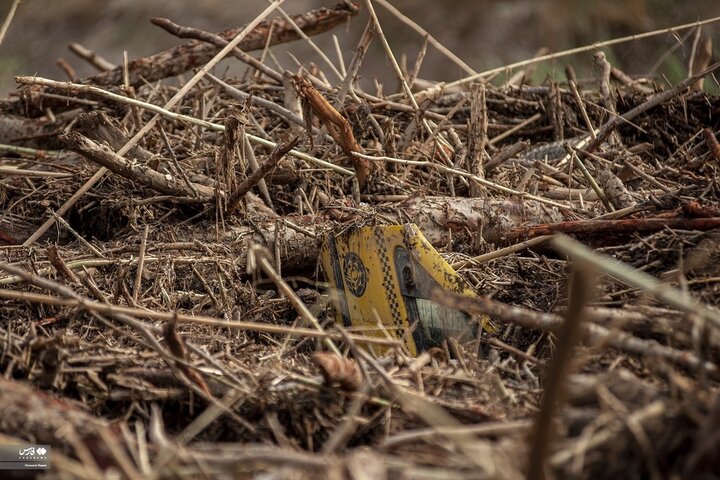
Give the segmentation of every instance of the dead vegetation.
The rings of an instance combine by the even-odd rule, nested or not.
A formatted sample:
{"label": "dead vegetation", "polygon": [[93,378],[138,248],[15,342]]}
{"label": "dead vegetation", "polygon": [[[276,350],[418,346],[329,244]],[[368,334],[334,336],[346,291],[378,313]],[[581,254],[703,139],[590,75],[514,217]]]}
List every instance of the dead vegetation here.
{"label": "dead vegetation", "polygon": [[[269,21],[275,2],[249,26],[214,36],[158,18],[153,22],[185,38],[199,38],[167,52],[71,82],[19,76],[20,91],[2,102],[3,156],[0,166],[0,319],[0,426],[2,442],[52,444],[52,477],[206,478],[691,478],[720,473],[719,449],[720,275],[719,98],[702,91],[720,64],[693,65],[694,76],[671,88],[654,79],[630,79],[597,54],[598,78],[580,82],[569,67],[567,81],[528,85],[520,74],[508,83],[481,73],[450,85],[430,85],[418,78],[423,54],[410,72],[399,67],[368,2],[348,4]],[[434,299],[474,314],[489,314],[497,329],[465,345],[453,339],[412,359],[394,337],[370,339],[333,323],[317,260],[323,234],[361,226],[414,222],[481,296],[476,299],[439,293]],[[270,46],[299,38],[294,22],[311,36],[349,21],[355,29],[368,22],[356,52],[326,52],[324,65],[302,65],[295,73],[275,71]],[[355,83],[369,42],[383,42],[401,88],[365,92]],[[220,78],[209,71],[226,54],[250,65],[241,78]]]}

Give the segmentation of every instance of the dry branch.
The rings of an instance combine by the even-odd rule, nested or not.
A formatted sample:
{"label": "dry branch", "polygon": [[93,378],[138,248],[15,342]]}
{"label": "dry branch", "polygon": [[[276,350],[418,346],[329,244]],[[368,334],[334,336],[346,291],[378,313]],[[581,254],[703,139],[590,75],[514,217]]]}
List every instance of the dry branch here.
{"label": "dry branch", "polygon": [[60,135],[60,139],[65,143],[68,148],[82,155],[96,163],[119,175],[159,192],[181,197],[193,197],[197,193],[208,200],[214,197],[213,189],[206,186],[197,184],[193,185],[195,191],[191,190],[182,180],[176,178],[169,174],[163,174],[152,169],[148,166],[133,160],[129,160],[117,154],[107,146],[98,144],[77,132],[72,131]]}
{"label": "dry branch", "polygon": [[225,214],[228,216],[232,215],[242,198],[272,170],[287,153],[297,145],[300,138],[296,137],[273,150],[266,161],[261,165],[237,187],[238,188],[229,195]]}
{"label": "dry branch", "polygon": [[[188,361],[188,354],[184,340],[179,334],[176,329],[176,318],[163,325],[163,337],[171,353],[177,358]],[[181,363],[177,362],[176,366],[199,388],[209,397],[211,396],[210,390],[202,376],[194,369],[188,367]]]}
{"label": "dry branch", "polygon": [[[137,87],[145,82],[152,82],[165,78],[175,76],[201,66],[210,60],[220,49],[216,46],[203,41],[192,41],[156,54],[128,62],[129,84]],[[351,3],[340,3],[334,7],[317,9],[291,17],[307,36],[317,35],[328,31],[340,25],[359,12],[359,6]],[[299,35],[289,23],[281,19],[272,19],[260,23],[237,47],[244,52],[262,49],[267,45],[271,46],[294,41],[300,38]],[[83,80],[83,83],[101,86],[119,85],[123,83],[123,67],[119,66],[109,71],[94,75]],[[246,27],[242,26],[221,32],[217,35],[227,41],[231,40]],[[271,31],[273,36],[268,37]]]}
{"label": "dry branch", "polygon": [[720,218],[636,218],[613,220],[588,220],[568,221],[552,224],[541,224],[509,229],[502,234],[501,239],[511,241],[561,233],[566,234],[601,237],[606,237],[610,235],[624,235],[637,233],[642,234],[659,231],[668,228],[672,229],[706,231],[715,229],[720,227]]}
{"label": "dry branch", "polygon": [[[528,309],[499,302],[488,297],[473,298],[445,291],[438,289],[433,295],[433,300],[443,305],[473,314],[482,314],[489,315],[493,321],[517,325],[527,328],[553,332],[557,333],[564,321],[562,317],[558,315],[534,311]],[[624,352],[665,359],[677,364],[693,370],[702,369],[715,376],[720,375],[720,368],[715,364],[701,358],[689,351],[678,350],[660,344],[654,341],[641,339],[617,330],[610,330],[598,324],[588,323],[583,327],[584,335],[594,345],[611,347]]]}
{"label": "dry branch", "polygon": [[530,444],[527,471],[528,480],[540,480],[546,478],[547,457],[550,450],[551,442],[555,440],[556,434],[553,424],[555,415],[565,399],[567,378],[577,365],[573,365],[575,347],[581,339],[584,325],[587,318],[586,304],[592,300],[596,279],[596,270],[590,265],[578,262],[574,266],[569,283],[569,303],[562,322],[558,329],[558,345],[550,365],[547,370],[545,386],[541,405],[529,439]]}
{"label": "dry branch", "polygon": [[312,135],[312,116],[310,112],[314,113],[353,164],[361,191],[373,172],[373,166],[369,161],[354,154],[363,152],[362,148],[357,143],[350,124],[347,119],[340,114],[307,80],[299,76],[294,76],[294,83],[302,99],[308,107],[304,115],[308,133]]}
{"label": "dry branch", "polygon": [[115,65],[93,51],[78,43],[73,42],[68,45],[69,49],[79,57],[86,61],[102,72],[106,72],[115,68]]}
{"label": "dry branch", "polygon": [[[223,48],[229,41],[221,36],[193,28],[181,26],[165,18],[152,18],[151,22],[172,34],[180,38],[189,38],[198,40],[212,44],[219,48]],[[273,69],[246,53],[240,47],[235,47],[231,52],[235,57],[258,70],[279,83],[282,83],[282,75]]]}

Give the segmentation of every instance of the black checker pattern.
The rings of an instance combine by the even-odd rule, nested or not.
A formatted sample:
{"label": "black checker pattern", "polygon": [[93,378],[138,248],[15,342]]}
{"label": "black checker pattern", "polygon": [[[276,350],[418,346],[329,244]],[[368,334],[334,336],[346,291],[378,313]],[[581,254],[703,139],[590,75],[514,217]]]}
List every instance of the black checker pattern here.
{"label": "black checker pattern", "polygon": [[393,317],[393,321],[398,329],[396,334],[401,337],[404,333],[404,326],[402,322],[400,305],[395,285],[393,285],[393,279],[392,275],[393,269],[385,243],[382,228],[374,228],[374,235],[379,251],[379,256],[381,264],[381,268],[383,277],[382,283],[391,312]]}

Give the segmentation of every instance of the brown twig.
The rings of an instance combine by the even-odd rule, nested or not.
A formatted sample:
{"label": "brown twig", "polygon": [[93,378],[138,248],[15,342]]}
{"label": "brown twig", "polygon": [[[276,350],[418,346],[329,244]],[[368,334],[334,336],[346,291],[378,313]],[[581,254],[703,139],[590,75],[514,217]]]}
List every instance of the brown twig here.
{"label": "brown twig", "polygon": [[78,284],[80,283],[78,278],[67,265],[60,255],[56,245],[49,245],[46,249],[46,254],[48,259],[55,268],[68,282]]}
{"label": "brown twig", "polygon": [[[192,41],[153,55],[129,62],[129,85],[140,86],[144,81],[153,82],[164,78],[178,75],[198,67],[209,61],[218,51],[218,46],[202,41]],[[295,23],[299,25],[306,35],[316,35],[332,29],[358,13],[359,7],[352,4],[343,3],[331,8],[320,8],[292,17]],[[283,20],[274,19],[260,22],[237,46],[242,51],[250,51],[262,49],[268,41],[268,34],[272,28],[272,36],[268,44],[272,46],[297,40],[299,36],[292,26]],[[122,81],[122,67],[117,67],[111,71],[95,75],[84,80],[85,83],[101,86],[119,85]],[[240,27],[221,32],[217,35],[225,40],[231,40],[246,27]]]}
{"label": "brown twig", "polygon": [[[471,102],[471,113],[469,121],[468,140],[468,152],[469,166],[468,170],[473,174],[478,176],[484,179],[486,169],[484,165],[486,153],[486,147],[488,143],[488,112],[486,100],[486,84],[479,82],[471,85],[471,90],[470,94]],[[474,196],[480,196],[474,190]]]}
{"label": "brown twig", "polygon": [[275,148],[271,153],[266,161],[261,165],[237,187],[235,191],[231,193],[228,199],[225,215],[228,217],[233,214],[235,210],[244,196],[249,191],[273,169],[287,153],[295,147],[299,141],[299,136],[294,138],[283,144]]}
{"label": "brown twig", "polygon": [[[188,361],[188,355],[184,340],[179,334],[176,329],[177,318],[175,318],[163,325],[163,337],[167,345],[170,352],[176,357],[183,360]],[[209,397],[211,396],[210,391],[202,376],[198,373],[196,369],[192,369],[179,362],[175,364],[189,379]]]}
{"label": "brown twig", "polygon": [[352,85],[356,78],[358,72],[368,50],[369,46],[374,34],[374,24],[371,18],[369,19],[358,43],[355,53],[347,70],[346,76],[338,90],[337,100],[335,106],[339,109],[344,103],[345,97],[352,89]]}
{"label": "brown twig", "polygon": [[577,81],[574,69],[569,63],[565,69],[566,73],[566,77],[576,102],[581,112],[584,122],[590,133],[592,138],[595,138],[595,129],[590,119],[586,108],[577,85]]}
{"label": "brown twig", "polygon": [[78,43],[73,42],[68,45],[68,48],[79,57],[86,61],[102,72],[106,72],[115,68],[115,65],[93,51]]}
{"label": "brown twig", "polygon": [[[195,195],[194,191],[189,189],[183,181],[168,174],[163,174],[151,169],[147,166],[127,159],[117,154],[105,145],[101,145],[76,132],[71,131],[58,136],[68,148],[82,155],[96,163],[119,175],[159,192],[184,197],[191,197]],[[200,196],[210,199],[214,196],[212,189],[203,185],[195,184],[195,190]]]}
{"label": "brown twig", "polygon": [[137,270],[134,284],[133,293],[133,301],[137,301],[142,288],[142,279],[148,240],[149,227],[146,225],[143,231],[138,259]]}
{"label": "brown twig", "polygon": [[[644,95],[649,95],[653,93],[652,89],[641,84],[634,80],[620,69],[616,67],[612,67],[611,72],[612,76],[623,84],[635,90]],[[703,68],[707,67],[707,64],[703,67]]]}
{"label": "brown twig", "polygon": [[506,161],[512,158],[528,149],[529,143],[525,141],[519,141],[505,148],[497,153],[486,162],[485,167],[485,171],[489,172],[495,169]]}
{"label": "brown twig", "polygon": [[574,266],[569,283],[569,293],[568,308],[564,315],[564,320],[558,330],[558,345],[547,373],[542,402],[529,439],[530,447],[527,469],[527,479],[532,480],[540,480],[546,478],[545,473],[548,453],[555,434],[553,430],[553,420],[555,413],[560,407],[565,395],[565,384],[572,367],[572,363],[575,347],[581,339],[582,333],[582,323],[587,316],[585,309],[586,304],[592,299],[594,286],[595,271],[590,265],[578,262]]}
{"label": "brown twig", "polygon": [[[490,316],[492,321],[521,326],[525,328],[551,332],[557,332],[563,322],[563,318],[558,315],[545,313],[499,302],[488,297],[470,297],[438,289],[432,295],[432,300],[443,305],[472,314],[484,314]],[[592,344],[614,348],[625,352],[643,355],[653,358],[662,358],[687,368],[694,369],[702,368],[714,376],[720,375],[720,370],[716,364],[704,360],[692,352],[675,349],[661,345],[656,342],[638,338],[618,330],[611,330],[601,325],[593,323],[586,323],[584,327],[584,334]]]}
{"label": "brown twig", "polygon": [[702,132],[706,143],[712,155],[716,162],[720,165],[720,143],[710,128],[705,128]]}
{"label": "brown twig", "polygon": [[720,227],[720,218],[636,218],[613,220],[589,220],[567,221],[551,224],[542,224],[511,228],[501,234],[501,239],[510,241],[520,239],[528,239],[536,237],[561,233],[579,235],[598,235],[605,236],[609,235],[656,232],[667,228],[674,229],[706,231]]}
{"label": "brown twig", "polygon": [[[228,44],[229,40],[219,35],[208,32],[198,29],[179,25],[166,18],[155,17],[151,19],[152,23],[162,28],[168,32],[180,38],[190,39],[194,39],[209,43],[221,48]],[[258,70],[277,82],[282,84],[282,75],[276,71],[245,52],[236,46],[231,52],[236,58]]]}
{"label": "brown twig", "polygon": [[56,60],[56,64],[63,72],[70,82],[75,81],[76,77],[76,73],[73,67],[63,58],[61,57]]}
{"label": "brown twig", "polygon": [[[367,160],[357,156],[353,153],[363,153],[362,149],[357,143],[353,134],[351,125],[328,101],[322,94],[305,79],[299,76],[295,76],[295,85],[302,98],[309,106],[308,112],[312,111],[319,119],[352,163],[361,189],[363,189],[373,171],[373,165]],[[305,113],[305,121],[308,126],[308,134],[311,134],[312,119]]]}
{"label": "brown twig", "polygon": [[12,22],[18,6],[20,4],[20,0],[13,0],[13,2],[10,6],[9,10],[2,25],[0,28],[0,45],[3,41],[9,27]]}
{"label": "brown twig", "polygon": [[[712,60],[712,39],[710,36],[702,34],[702,30],[698,28],[693,42],[689,60],[688,71],[689,75],[693,75],[699,71],[705,69],[709,65]],[[694,91],[703,91],[704,78],[699,78],[692,84],[691,89]]]}

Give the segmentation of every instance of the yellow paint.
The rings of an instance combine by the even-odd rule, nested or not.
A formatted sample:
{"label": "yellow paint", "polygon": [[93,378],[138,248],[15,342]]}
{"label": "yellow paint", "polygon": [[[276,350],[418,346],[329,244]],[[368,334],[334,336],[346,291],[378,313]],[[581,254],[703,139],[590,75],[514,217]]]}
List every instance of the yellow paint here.
{"label": "yellow paint", "polygon": [[[378,318],[389,335],[404,340],[410,354],[417,355],[418,351],[434,345],[442,338],[464,334],[468,337],[472,331],[468,315],[437,305],[427,299],[434,286],[454,292],[474,296],[474,292],[468,288],[460,277],[427,240],[414,224],[367,227],[350,230],[337,235],[329,234],[321,250],[321,263],[331,286],[337,290],[333,296],[338,323],[366,330],[366,334],[381,337],[386,335],[378,326]],[[486,317],[481,323],[486,330],[492,330]],[[415,328],[410,328],[419,320]]]}

